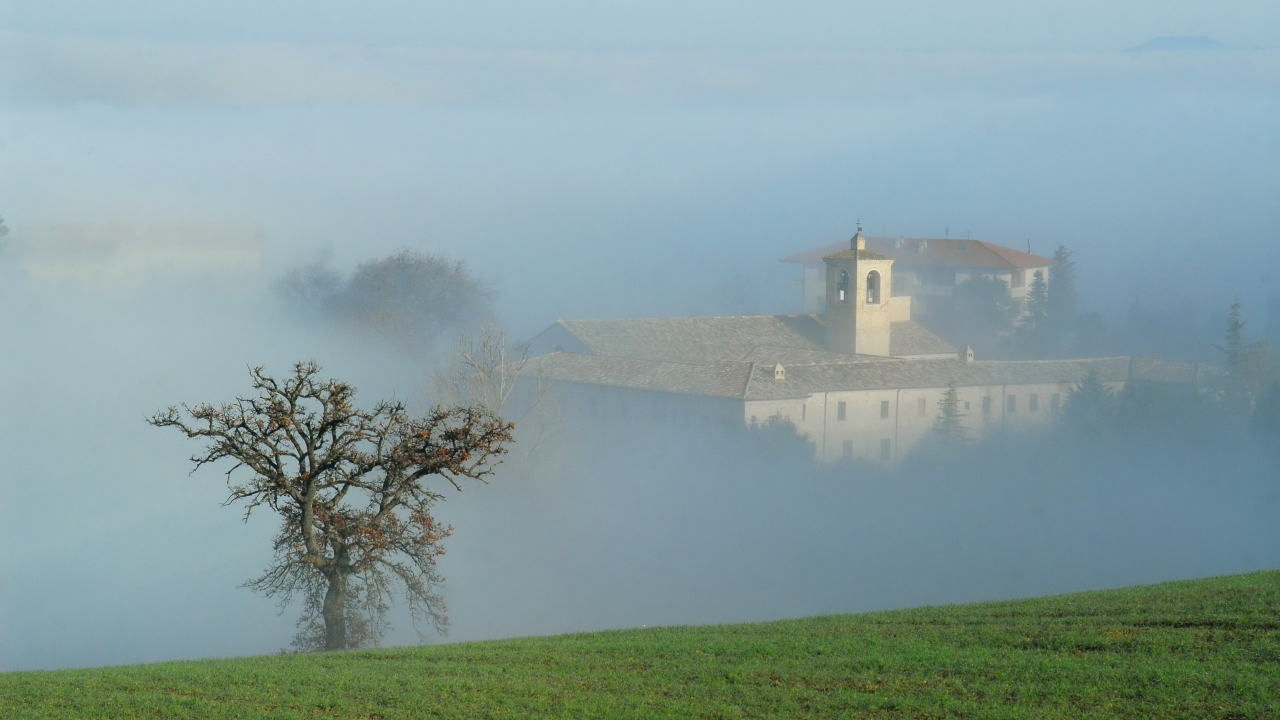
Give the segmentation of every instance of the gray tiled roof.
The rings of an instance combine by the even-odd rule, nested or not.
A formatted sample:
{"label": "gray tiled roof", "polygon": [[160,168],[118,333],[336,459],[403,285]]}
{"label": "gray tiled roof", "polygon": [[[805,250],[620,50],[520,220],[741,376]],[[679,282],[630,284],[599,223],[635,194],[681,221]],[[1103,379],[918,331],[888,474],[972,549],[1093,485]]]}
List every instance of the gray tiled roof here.
{"label": "gray tiled roof", "polygon": [[909,321],[891,323],[890,340],[890,354],[897,357],[905,357],[929,355],[940,355],[959,356],[956,348],[916,323]]}
{"label": "gray tiled roof", "polygon": [[[888,255],[863,248],[858,251],[857,259],[862,260],[893,260],[894,258]],[[822,256],[822,260],[852,260],[854,257],[852,248],[846,247],[844,249],[826,254]]]}
{"label": "gray tiled roof", "polygon": [[1205,365],[1126,357],[1067,360],[1025,361],[899,360],[785,365],[786,380],[775,380],[772,363],[724,362],[703,366],[566,353],[554,353],[531,359],[520,374],[548,379],[665,392],[751,400],[797,398],[820,392],[946,387],[952,381],[959,387],[1076,383],[1090,371],[1097,371],[1104,382],[1123,382],[1130,378],[1139,379],[1206,384],[1222,372]]}
{"label": "gray tiled roof", "polygon": [[[594,355],[621,358],[704,365],[725,361],[794,362],[858,362],[875,358],[827,352],[823,347],[824,327],[822,319],[815,315],[781,315],[777,316],[697,317],[584,320],[560,320],[557,324],[570,333]],[[915,323],[907,321],[891,324],[891,354],[907,356],[957,353],[955,348]]]}
{"label": "gray tiled roof", "polygon": [[702,365],[557,352],[530,359],[521,370],[520,375],[552,380],[684,394],[731,398],[742,398],[753,363],[738,363],[726,362]]}

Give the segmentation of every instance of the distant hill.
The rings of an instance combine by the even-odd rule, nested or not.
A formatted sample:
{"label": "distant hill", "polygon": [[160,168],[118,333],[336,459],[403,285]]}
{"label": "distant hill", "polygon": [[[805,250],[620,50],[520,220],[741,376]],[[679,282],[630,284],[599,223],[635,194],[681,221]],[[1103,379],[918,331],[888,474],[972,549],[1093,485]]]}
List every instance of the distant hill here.
{"label": "distant hill", "polygon": [[1127,50],[1127,52],[1215,52],[1235,50],[1234,47],[1211,39],[1205,36],[1166,36],[1159,37]]}

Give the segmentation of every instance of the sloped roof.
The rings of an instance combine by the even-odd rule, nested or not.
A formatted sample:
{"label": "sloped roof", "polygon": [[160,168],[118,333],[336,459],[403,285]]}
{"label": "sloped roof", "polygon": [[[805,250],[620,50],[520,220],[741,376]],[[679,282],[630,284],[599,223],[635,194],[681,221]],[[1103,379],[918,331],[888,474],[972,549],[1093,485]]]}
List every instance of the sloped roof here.
{"label": "sloped roof", "polygon": [[954,357],[958,356],[958,350],[953,346],[915,322],[909,321],[891,322],[890,337],[890,352],[891,356],[908,358],[917,356],[940,355],[948,355]]}
{"label": "sloped roof", "polygon": [[663,392],[727,398],[742,398],[754,363],[730,362],[703,365],[612,357],[562,352],[557,352],[529,359],[519,373],[526,377]]}
{"label": "sloped roof", "polygon": [[[866,240],[867,250],[893,258],[900,266],[932,266],[1019,269],[1046,267],[1056,263],[1052,259],[989,242],[968,239],[906,238],[873,237]],[[847,242],[843,242],[816,248],[782,258],[781,262],[819,263],[828,255],[844,253],[845,258],[852,257]]]}
{"label": "sloped roof", "polygon": [[[860,362],[886,359],[881,357],[828,352],[824,348],[824,323],[818,315],[781,315],[777,316],[694,317],[587,320],[561,320],[544,334],[558,327],[568,332],[592,354],[618,358],[703,365],[726,361],[793,362]],[[956,349],[914,322],[892,322],[890,333],[890,354],[901,356],[934,355],[955,355]]]}
{"label": "sloped roof", "polygon": [[801,398],[820,392],[946,387],[952,381],[960,388],[1004,385],[1075,384],[1091,371],[1098,371],[1102,382],[1123,382],[1130,379],[1209,384],[1223,372],[1209,366],[1151,359],[1122,357],[1068,360],[1020,361],[905,360],[785,365],[786,380],[775,380],[772,362],[724,362],[706,366],[606,357],[559,352],[531,359],[522,370],[521,375],[554,380],[673,393],[750,400]]}
{"label": "sloped roof", "polygon": [[726,360],[739,361],[758,346],[767,346],[822,351],[823,327],[820,319],[811,315],[776,316],[688,317],[579,320],[559,320],[559,324],[590,349],[593,355],[705,365]]}
{"label": "sloped roof", "polygon": [[[865,248],[858,250],[857,258],[860,260],[889,260],[893,259],[891,256],[879,253]],[[831,259],[834,260],[850,260],[854,259],[852,248],[846,246],[844,249],[821,256],[823,260]]]}

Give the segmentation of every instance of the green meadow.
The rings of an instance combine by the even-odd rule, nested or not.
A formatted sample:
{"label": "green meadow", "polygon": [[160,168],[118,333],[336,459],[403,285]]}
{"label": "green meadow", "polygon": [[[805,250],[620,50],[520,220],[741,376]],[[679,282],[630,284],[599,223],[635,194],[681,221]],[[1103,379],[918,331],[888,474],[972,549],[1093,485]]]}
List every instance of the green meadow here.
{"label": "green meadow", "polygon": [[1280,570],[1247,574],[1040,598],[733,625],[639,629],[407,648],[178,662],[73,670],[0,674],[0,718],[765,718],[1280,718]]}

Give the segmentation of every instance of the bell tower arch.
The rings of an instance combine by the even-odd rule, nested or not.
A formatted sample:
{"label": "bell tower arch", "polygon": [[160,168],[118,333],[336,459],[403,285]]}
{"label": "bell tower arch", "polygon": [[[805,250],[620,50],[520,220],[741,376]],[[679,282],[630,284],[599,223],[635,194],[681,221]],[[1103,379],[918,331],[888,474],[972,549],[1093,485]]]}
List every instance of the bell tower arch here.
{"label": "bell tower arch", "polygon": [[867,249],[866,242],[860,228],[851,240],[849,249],[828,255],[823,258],[827,271],[827,306],[825,314],[825,343],[828,351],[885,356],[890,356],[891,295],[893,258]]}

